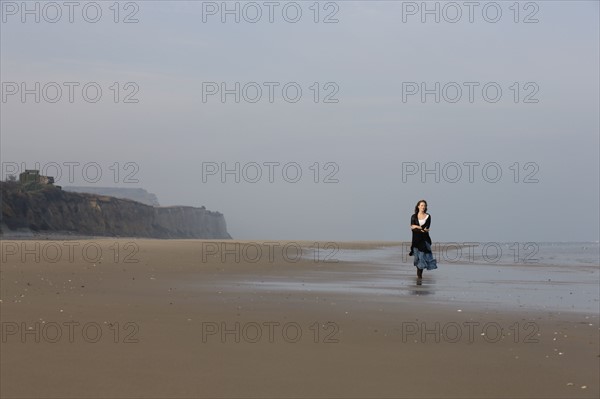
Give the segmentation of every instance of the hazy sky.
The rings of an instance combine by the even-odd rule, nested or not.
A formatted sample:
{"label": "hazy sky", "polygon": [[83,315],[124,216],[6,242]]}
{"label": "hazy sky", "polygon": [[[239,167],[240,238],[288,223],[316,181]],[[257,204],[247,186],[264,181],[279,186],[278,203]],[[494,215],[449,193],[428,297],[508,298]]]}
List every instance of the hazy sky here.
{"label": "hazy sky", "polygon": [[[34,168],[36,161],[52,175],[52,164],[61,164],[61,184],[146,188],[157,195],[161,205],[202,205],[225,214],[230,235],[241,239],[410,240],[409,219],[419,198],[428,200],[434,241],[597,241],[599,237],[599,2],[581,1],[489,2],[426,3],[429,10],[439,9],[439,24],[433,14],[422,13],[422,2],[379,1],[293,2],[227,2],[229,9],[240,8],[240,23],[233,14],[222,14],[222,2],[145,1],[121,2],[116,8],[113,1],[79,2],[71,10],[62,3],[28,2],[29,15],[19,2],[2,1],[1,48],[1,138],[2,180],[15,164]],[[239,184],[234,173],[221,177],[221,168],[234,170],[239,162]],[[235,102],[235,83],[239,83],[240,102]],[[73,165],[74,181],[68,182],[69,165]],[[221,83],[229,92],[221,102]],[[421,177],[423,167],[433,172]],[[103,176],[94,179],[98,166]],[[295,100],[298,86],[303,93]]]}

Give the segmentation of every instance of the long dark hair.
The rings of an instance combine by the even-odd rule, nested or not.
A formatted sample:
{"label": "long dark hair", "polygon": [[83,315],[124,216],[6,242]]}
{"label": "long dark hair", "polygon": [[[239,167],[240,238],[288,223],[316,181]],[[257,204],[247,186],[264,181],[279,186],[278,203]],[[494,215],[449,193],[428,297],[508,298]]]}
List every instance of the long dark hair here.
{"label": "long dark hair", "polygon": [[418,208],[420,203],[425,203],[425,214],[427,211],[427,202],[423,199],[421,200],[419,200],[415,207],[415,212],[413,213],[418,214],[419,210]]}

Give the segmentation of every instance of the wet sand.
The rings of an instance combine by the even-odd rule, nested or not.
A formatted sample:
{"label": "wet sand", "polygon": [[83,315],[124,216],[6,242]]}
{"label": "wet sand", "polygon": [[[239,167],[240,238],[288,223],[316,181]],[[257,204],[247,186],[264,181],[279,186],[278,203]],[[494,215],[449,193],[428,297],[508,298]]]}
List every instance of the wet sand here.
{"label": "wet sand", "polygon": [[[263,244],[261,257],[256,255],[254,242],[198,240],[165,240],[99,239],[82,241],[2,241],[0,275],[0,319],[2,327],[0,358],[1,398],[150,397],[160,398],[211,397],[427,398],[436,397],[487,398],[544,398],[599,397],[600,358],[597,267],[580,268],[568,273],[558,267],[444,264],[417,282],[413,265],[391,258],[369,262],[369,255],[335,263],[325,243],[302,242],[283,242]],[[395,243],[337,243],[338,248],[366,251],[399,245]],[[305,246],[300,258],[296,251],[299,245]]]}

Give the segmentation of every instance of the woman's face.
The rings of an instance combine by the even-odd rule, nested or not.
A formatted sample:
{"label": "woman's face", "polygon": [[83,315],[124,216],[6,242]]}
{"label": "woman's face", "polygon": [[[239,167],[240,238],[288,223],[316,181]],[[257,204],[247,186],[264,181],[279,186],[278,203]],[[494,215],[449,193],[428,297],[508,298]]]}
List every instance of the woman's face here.
{"label": "woman's face", "polygon": [[425,212],[426,204],[424,202],[420,202],[418,206],[419,211],[423,213]]}

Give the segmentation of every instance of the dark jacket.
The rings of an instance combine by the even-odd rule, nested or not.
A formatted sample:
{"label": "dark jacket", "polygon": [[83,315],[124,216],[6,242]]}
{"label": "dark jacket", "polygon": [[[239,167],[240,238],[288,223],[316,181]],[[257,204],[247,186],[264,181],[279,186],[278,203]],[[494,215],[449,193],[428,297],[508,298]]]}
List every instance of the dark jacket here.
{"label": "dark jacket", "polygon": [[[427,247],[425,243],[429,243],[431,247],[432,242],[428,232],[423,232],[418,229],[412,229],[412,237],[411,250],[408,256],[413,256],[413,248],[416,248],[420,251],[427,253],[432,253]],[[416,213],[411,216],[411,225],[419,225],[418,217]],[[421,228],[430,228],[432,216],[428,214],[427,220]]]}

